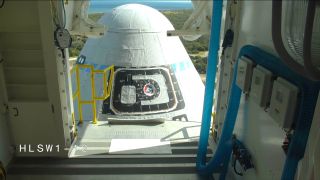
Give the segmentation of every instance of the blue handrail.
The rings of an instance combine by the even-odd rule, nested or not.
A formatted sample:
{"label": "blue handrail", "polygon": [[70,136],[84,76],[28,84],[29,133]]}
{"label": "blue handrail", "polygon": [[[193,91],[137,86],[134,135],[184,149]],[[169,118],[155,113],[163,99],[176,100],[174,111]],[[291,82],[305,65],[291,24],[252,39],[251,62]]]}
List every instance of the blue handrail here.
{"label": "blue handrail", "polygon": [[[207,175],[213,172],[206,165],[206,155],[209,135],[209,131],[211,122],[211,118],[213,102],[216,75],[217,63],[218,54],[220,42],[220,32],[221,26],[222,10],[223,0],[213,0],[213,8],[211,28],[210,45],[209,49],[210,49],[208,57],[208,61],[206,79],[205,94],[203,108],[202,120],[200,137],[197,158],[197,168],[200,174],[205,174]],[[214,163],[209,163],[212,167],[212,164],[216,167],[216,163]],[[217,151],[216,154],[218,153],[221,151]],[[222,156],[219,155],[218,158]],[[212,159],[217,159],[216,157]]]}

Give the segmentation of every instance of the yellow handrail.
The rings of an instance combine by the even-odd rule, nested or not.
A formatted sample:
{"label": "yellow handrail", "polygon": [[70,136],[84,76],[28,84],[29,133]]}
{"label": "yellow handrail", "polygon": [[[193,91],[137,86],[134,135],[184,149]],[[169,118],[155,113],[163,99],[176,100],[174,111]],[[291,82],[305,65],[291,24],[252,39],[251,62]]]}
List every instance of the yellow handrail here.
{"label": "yellow handrail", "polygon": [[[103,85],[104,92],[102,96],[101,97],[97,97],[94,92],[93,96],[95,100],[104,100],[109,97],[111,92],[109,91],[111,91],[112,83],[114,71],[114,65],[111,66],[103,70],[94,70],[93,73],[96,74],[103,74],[103,83],[104,87]],[[108,71],[110,71],[109,78],[108,84],[107,82],[107,78],[106,76]],[[95,84],[94,85],[95,87]]]}
{"label": "yellow handrail", "polygon": [[[107,68],[103,70],[94,70],[94,66],[92,65],[81,65],[77,64],[72,68],[70,72],[71,74],[76,73],[76,85],[77,89],[76,89],[75,93],[72,94],[72,98],[73,100],[78,99],[78,107],[79,119],[79,123],[83,123],[82,106],[84,104],[92,104],[93,118],[92,122],[95,124],[97,123],[96,106],[96,100],[104,100],[109,97],[110,97],[111,91],[114,72],[114,65],[110,66]],[[81,97],[80,75],[79,68],[84,69],[90,69],[91,86],[92,98],[91,100],[82,100]],[[95,87],[95,78],[94,78],[96,74],[102,74],[103,76],[103,95],[99,97],[96,96]],[[109,77],[107,82],[107,72]]]}

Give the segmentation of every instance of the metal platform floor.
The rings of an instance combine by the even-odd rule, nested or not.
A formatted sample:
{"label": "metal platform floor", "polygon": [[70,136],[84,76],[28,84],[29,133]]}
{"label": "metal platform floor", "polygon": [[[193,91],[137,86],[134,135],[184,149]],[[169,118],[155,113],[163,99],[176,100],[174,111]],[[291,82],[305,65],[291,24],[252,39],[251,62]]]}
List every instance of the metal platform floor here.
{"label": "metal platform floor", "polygon": [[[166,121],[162,123],[142,124],[109,124],[105,121],[101,121],[96,124],[92,124],[86,121],[83,125],[79,126],[78,136],[70,152],[70,157],[102,157],[105,155],[114,154],[112,155],[121,154],[172,154],[177,151],[173,148],[176,144],[188,142],[194,142],[198,140],[200,131],[201,124],[197,122],[175,121]],[[197,146],[191,147],[196,151]]]}
{"label": "metal platform floor", "polygon": [[194,174],[164,174],[140,175],[142,174],[134,175],[71,175],[73,176],[67,175],[62,175],[58,176],[46,175],[42,176],[36,175],[23,176],[19,175],[14,176],[9,176],[9,180],[55,180],[59,179],[60,180],[213,180],[212,176],[208,178],[204,177],[201,177],[196,174],[192,173]]}
{"label": "metal platform floor", "polygon": [[[79,126],[77,139],[74,142],[69,154],[69,158],[17,158],[11,165],[8,171],[8,180],[19,180],[47,180],[60,179],[64,180],[85,179],[98,179],[123,180],[127,179],[136,180],[176,180],[180,179],[191,180],[201,180],[214,179],[211,177],[202,177],[197,174],[196,169],[196,156],[198,145],[198,141],[200,130],[200,122],[172,121],[165,121],[164,123],[148,124],[109,124],[105,121],[101,121],[96,124],[86,122]],[[207,160],[211,158],[215,147],[211,138],[209,141]]]}
{"label": "metal platform floor", "polygon": [[[156,180],[174,180],[178,179],[193,180],[201,180],[214,179],[211,177],[202,177],[197,174],[195,165],[198,146],[198,141],[201,123],[197,122],[175,121],[165,121],[164,123],[144,124],[109,124],[105,121],[101,121],[96,124],[86,122],[79,126],[78,135],[69,152],[69,158],[17,158],[11,164],[8,171],[8,180],[48,180],[59,179],[63,180],[86,179],[100,179],[123,180],[127,179],[136,180],[145,180],[149,179]],[[208,148],[207,161],[211,158],[215,147],[210,138]]]}

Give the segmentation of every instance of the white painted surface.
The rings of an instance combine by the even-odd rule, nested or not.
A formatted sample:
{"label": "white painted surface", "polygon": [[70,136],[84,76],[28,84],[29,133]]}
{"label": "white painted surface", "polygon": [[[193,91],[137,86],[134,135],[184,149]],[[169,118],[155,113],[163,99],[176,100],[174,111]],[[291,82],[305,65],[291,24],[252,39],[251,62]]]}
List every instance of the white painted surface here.
{"label": "white painted surface", "polygon": [[[125,154],[144,154],[148,155],[152,154],[156,154],[170,155],[172,147],[169,143],[189,142],[198,140],[200,133],[200,128],[201,124],[198,122],[172,121],[166,121],[162,123],[158,123],[146,125],[142,124],[109,124],[105,121],[98,121],[98,124],[92,124],[88,122],[84,122],[84,124],[79,127],[78,136],[71,149],[69,157],[78,157],[82,158],[91,157],[107,157],[111,154],[121,154],[118,157]],[[86,152],[78,152],[82,150]]]}
{"label": "white painted surface", "polygon": [[[71,85],[71,80],[69,74],[69,63],[64,64],[63,62],[68,60],[62,58],[62,52],[58,49],[56,47],[54,43],[54,37],[49,35],[54,33],[55,27],[51,21],[53,17],[52,13],[50,10],[50,2],[40,2],[39,0],[38,5],[40,26],[41,36],[41,42],[43,54],[43,59],[45,68],[46,76],[47,91],[50,102],[54,109],[56,139],[58,139],[59,143],[64,145],[68,148],[71,144],[70,135],[70,127],[72,127],[71,113],[73,110],[73,106],[71,102],[71,98],[69,92],[72,92]],[[66,49],[65,57],[68,58],[68,52]],[[62,11],[58,12],[62,14]]]}
{"label": "white painted surface", "polygon": [[280,77],[275,81],[274,81],[272,93],[271,98],[269,113],[272,118],[278,123],[281,128],[290,129],[292,125],[294,118],[294,114],[296,111],[297,96],[299,91],[298,92],[298,88],[284,79]]}
{"label": "white painted surface", "polygon": [[110,154],[171,154],[170,141],[163,141],[160,139],[112,139],[109,151]]}
{"label": "white painted surface", "polygon": [[270,96],[272,85],[272,73],[268,70],[258,65],[253,71],[252,79],[250,96],[258,105],[265,108],[270,101]]}
{"label": "white painted surface", "polygon": [[[0,100],[1,106],[5,103],[8,104],[8,119],[1,118],[1,133],[1,137],[8,140],[0,145],[7,146],[9,139],[9,133],[12,137],[11,145],[27,144],[52,143],[64,147],[67,143],[65,145],[65,136],[70,135],[66,115],[66,110],[62,116],[61,105],[61,101],[67,102],[67,97],[60,99],[60,95],[67,91],[65,87],[59,85],[58,69],[57,64],[62,64],[61,60],[57,61],[57,49],[54,44],[53,32],[55,29],[52,22],[50,2],[34,1],[27,2],[21,1],[6,2],[4,9],[3,7],[0,12],[0,48],[3,53],[5,61],[3,70],[0,74],[3,86],[0,87],[0,96],[4,96],[4,101]],[[32,156],[60,156],[66,155],[65,151],[60,153],[26,153],[23,155]],[[67,107],[65,104],[62,108]]]}
{"label": "white painted surface", "polygon": [[[9,123],[13,138],[13,142],[12,142],[16,149],[17,156],[56,156],[59,154],[66,154],[66,152],[63,152],[64,144],[59,141],[56,129],[57,125],[55,121],[54,116],[52,112],[50,103],[46,102],[19,102],[11,103],[10,101],[9,106]],[[30,148],[30,152],[28,146],[36,147],[40,144],[48,144],[59,145],[61,151],[45,152],[31,152],[35,148]],[[26,145],[27,149],[21,148],[19,147],[25,147]]]}
{"label": "white painted surface", "polygon": [[253,65],[252,61],[245,57],[241,57],[238,63],[237,76],[236,83],[243,92],[248,92],[251,84],[251,79],[252,75]]}
{"label": "white painted surface", "polygon": [[[4,166],[7,166],[12,157],[12,155],[10,152],[11,137],[10,137],[8,125],[8,119],[6,115],[6,106],[4,105],[7,99],[4,79],[3,75],[4,75],[3,69],[3,65],[4,64],[0,63],[0,160]],[[1,51],[0,54],[0,61],[2,57],[1,56]]]}
{"label": "white painted surface", "polygon": [[[264,109],[259,107],[250,97],[250,92],[248,99],[242,94],[239,112],[234,132],[237,136],[246,146],[249,150],[252,156],[255,169],[250,170],[242,177],[234,175],[235,179],[256,180],[280,179],[285,159],[285,155],[281,147],[286,133],[279,127]],[[270,53],[275,53],[271,35],[271,1],[238,1],[240,8],[236,10],[239,11],[239,22],[235,22],[235,27],[239,26],[235,31],[236,38],[233,47],[233,51],[230,56],[226,56],[224,60],[223,72],[228,72],[226,75],[222,73],[220,83],[222,83],[221,87],[228,91],[228,79],[232,73],[232,66],[231,62],[236,59],[241,48],[245,45],[251,44],[259,47]],[[218,110],[223,114],[217,115],[217,122],[223,122],[227,99],[225,97],[218,105]],[[234,174],[232,168],[230,168],[229,173]],[[221,94],[223,89],[220,88]],[[229,15],[227,14],[227,20]]]}

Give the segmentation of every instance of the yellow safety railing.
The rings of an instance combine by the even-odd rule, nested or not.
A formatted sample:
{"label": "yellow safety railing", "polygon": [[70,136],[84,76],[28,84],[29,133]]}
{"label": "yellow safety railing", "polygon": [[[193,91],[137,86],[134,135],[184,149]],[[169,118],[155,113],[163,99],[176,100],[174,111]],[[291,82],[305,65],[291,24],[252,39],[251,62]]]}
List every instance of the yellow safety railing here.
{"label": "yellow safety railing", "polygon": [[[114,65],[110,66],[107,68],[103,70],[94,70],[94,66],[92,65],[81,65],[77,64],[71,69],[70,74],[74,74],[75,72],[76,78],[76,87],[77,87],[76,91],[72,94],[72,97],[73,101],[78,98],[78,107],[79,119],[79,123],[83,123],[83,120],[82,105],[87,104],[92,104],[93,118],[92,122],[95,124],[97,123],[96,106],[96,100],[104,100],[109,97],[111,93],[113,77],[114,73]],[[81,95],[81,90],[80,81],[81,83],[80,76],[80,69],[90,69],[91,85],[92,99],[90,100],[82,100]],[[95,75],[97,74],[102,74],[103,76],[103,95],[99,97],[96,96],[95,87]],[[108,81],[107,78],[107,73],[108,75]]]}

